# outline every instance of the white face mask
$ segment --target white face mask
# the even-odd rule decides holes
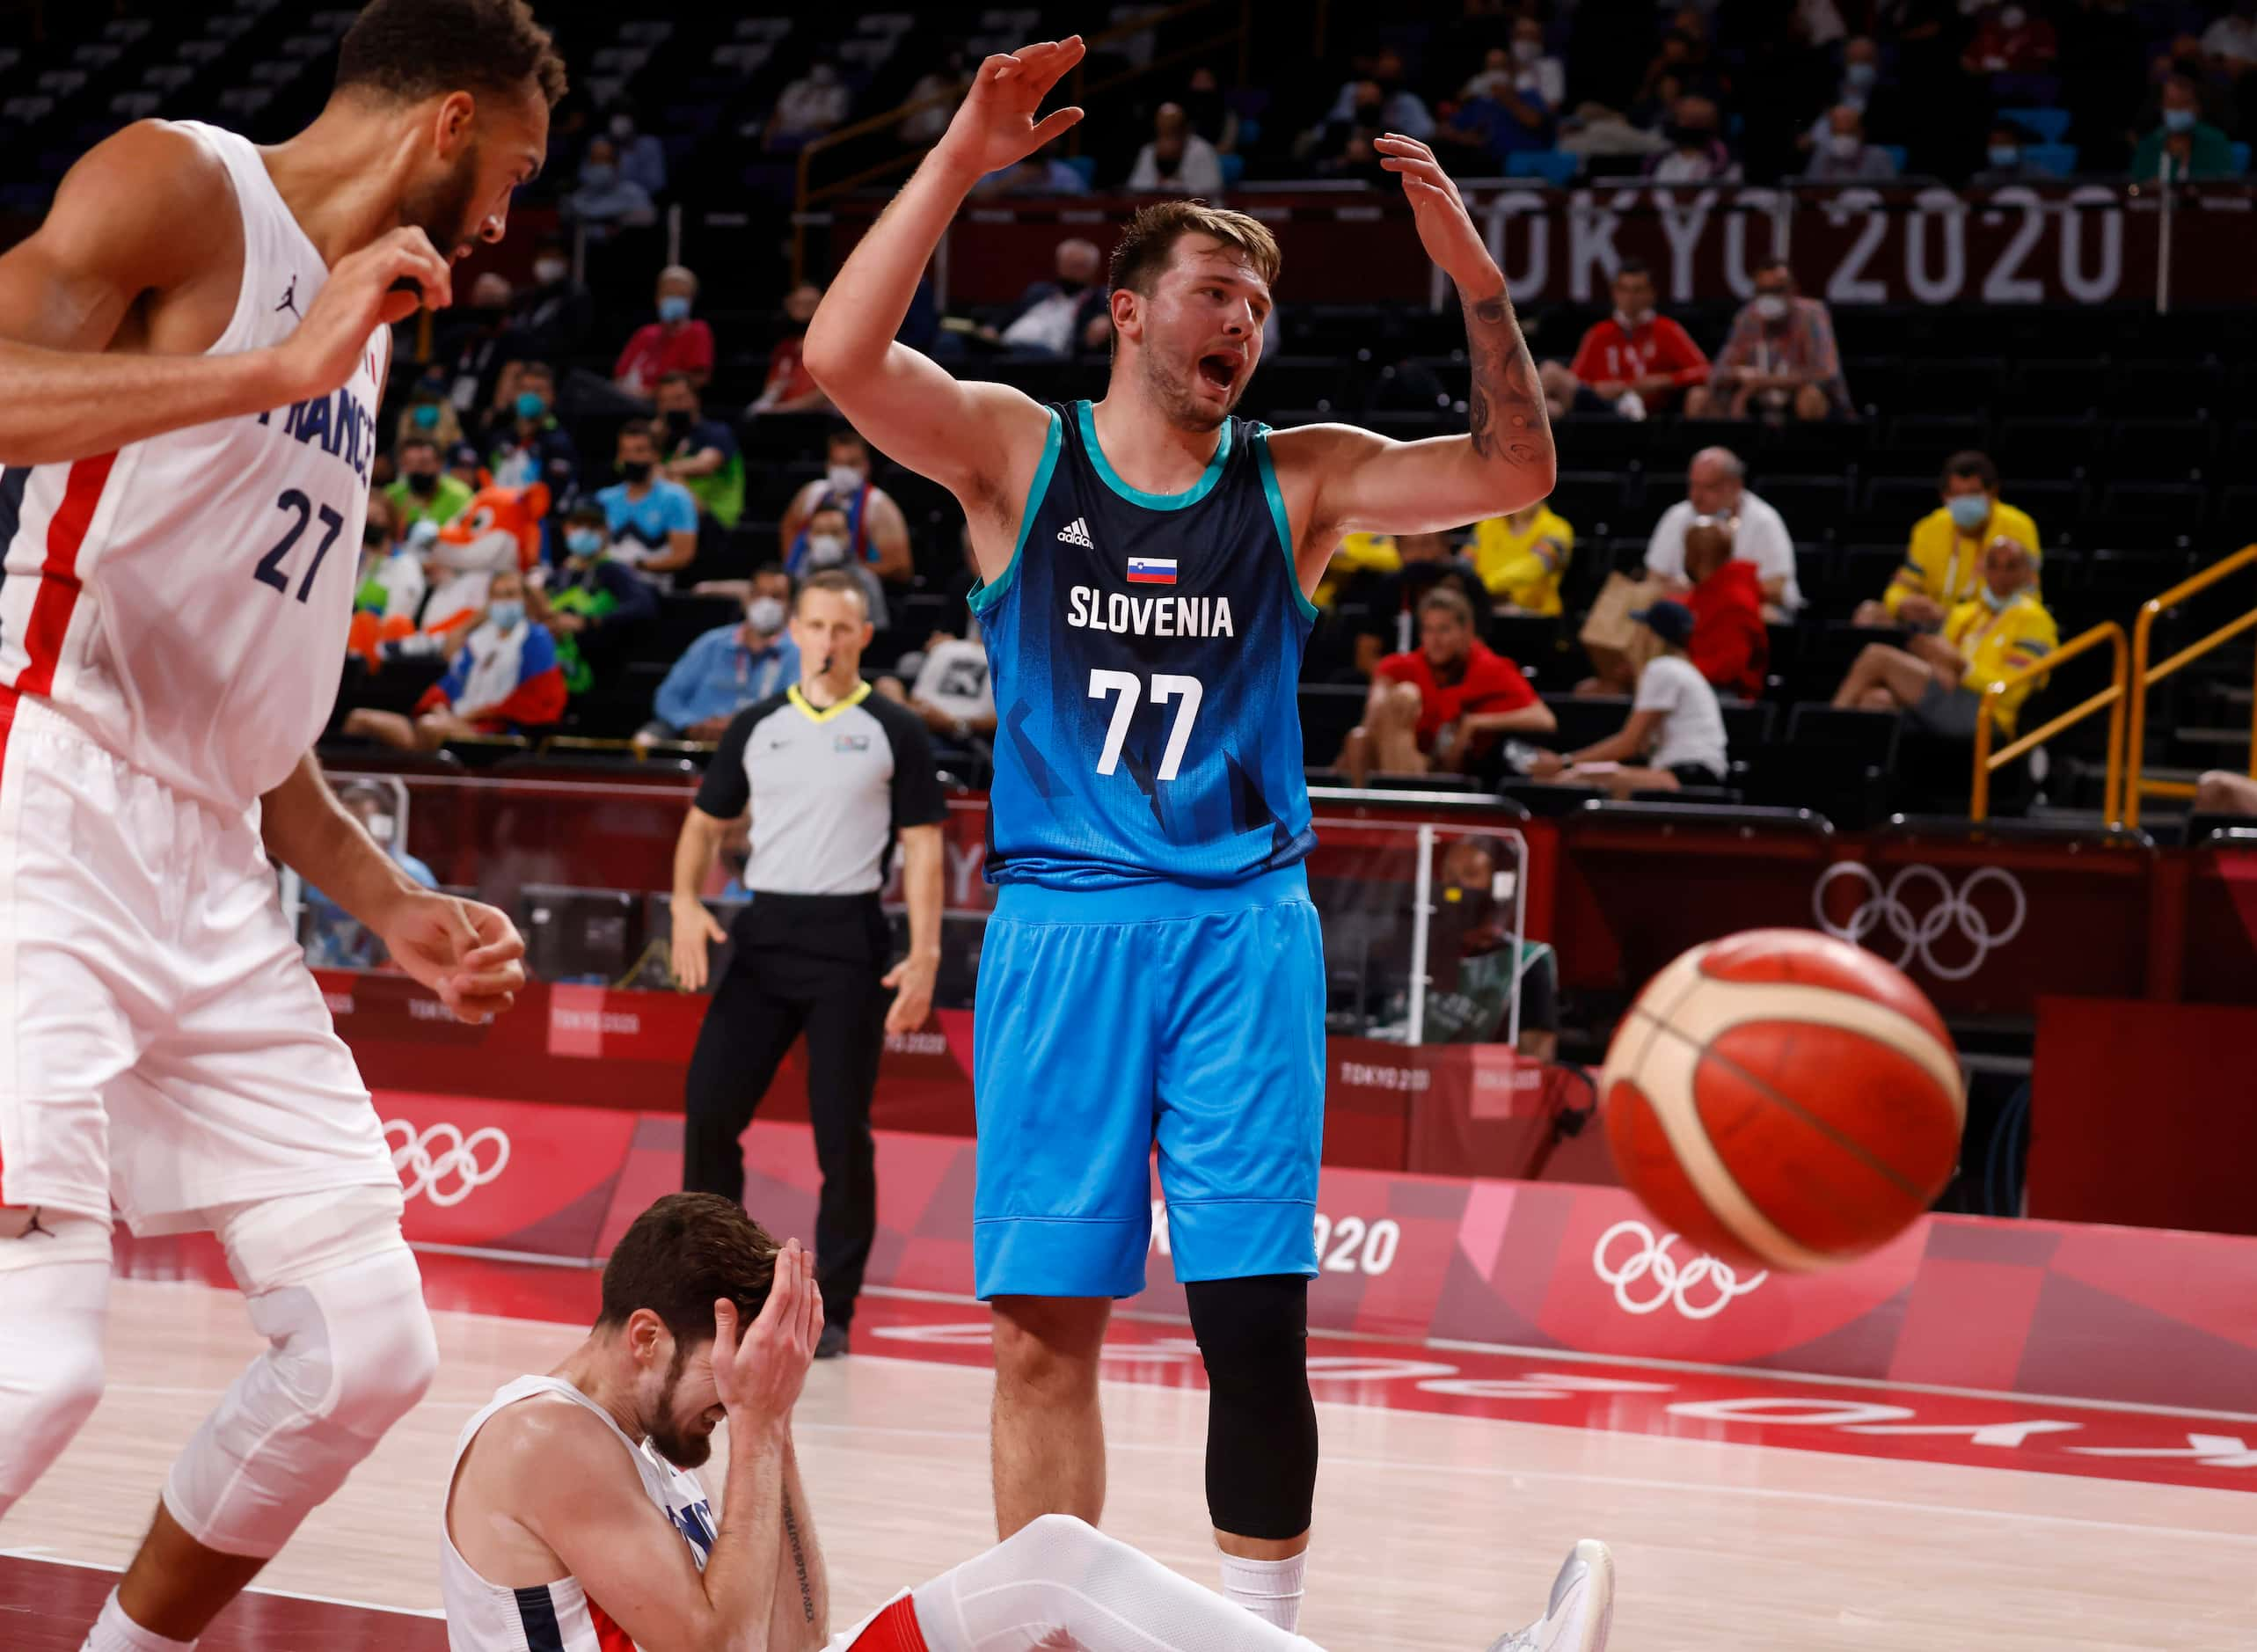
[[[1837,158],[1846,160],[1854,159],[1859,153],[1863,146],[1861,138],[1853,134],[1832,134],[1829,140],[1830,150]]]
[[[376,844],[389,847],[393,841],[396,826],[394,816],[380,814],[369,816],[365,822],[369,835]]]
[[[756,597],[749,605],[747,612],[748,622],[754,632],[765,636],[772,636],[782,629],[785,621],[785,610],[781,601],[772,596]],[[814,554],[811,544],[810,557]]]
[[[827,483],[833,493],[850,494],[858,493],[865,484],[865,476],[859,469],[850,465],[833,464],[827,470]]]
[[[1542,42],[1530,40],[1516,40],[1512,45],[1512,54],[1516,61],[1523,65],[1535,62],[1542,54]]]
[[[1768,322],[1775,322],[1784,318],[1788,312],[1788,301],[1786,296],[1775,294],[1763,294],[1754,299],[1754,309],[1758,317]]]
[[[623,141],[632,138],[635,129],[633,119],[625,113],[612,116],[609,124],[609,129],[614,139]]]
[[[1652,318],[1650,311],[1628,312],[1618,309],[1614,311],[1614,319],[1622,331],[1628,333],[1645,325]]]
[[[543,285],[549,285],[562,281],[569,272],[569,262],[564,259],[556,257],[537,259],[533,266],[536,280]]]
[[[842,536],[826,534],[811,536],[807,543],[807,562],[810,567],[820,569],[837,567],[846,561],[847,542]]]

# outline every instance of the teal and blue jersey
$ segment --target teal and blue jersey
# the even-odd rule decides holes
[[[990,804],[989,881],[1069,889],[1121,888],[1157,881],[1211,886],[1243,882],[1301,862],[1313,844],[1296,693],[1302,657],[1317,611],[1302,593],[1264,424],[1229,418],[1207,471],[1184,493],[1156,495],[1130,486],[1110,466],[1098,442],[1089,402],[1051,405],[1048,435],[1007,569],[970,598],[986,643],[998,718]]]

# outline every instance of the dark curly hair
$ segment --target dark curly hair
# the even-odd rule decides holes
[[[335,88],[369,91],[411,102],[458,90],[516,92],[534,84],[551,109],[566,93],[566,69],[549,33],[537,22],[526,0],[373,0],[360,13],[340,46]]]
[[[634,1220],[615,1247],[603,1269],[597,1329],[617,1329],[640,1308],[658,1315],[676,1341],[677,1365],[685,1348],[713,1338],[713,1304],[725,1297],[734,1304],[743,1327],[757,1317],[771,1290],[778,1243],[734,1202],[710,1194],[683,1193],[662,1196]]]

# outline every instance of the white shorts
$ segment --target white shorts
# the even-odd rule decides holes
[[[137,1234],[177,1232],[207,1225],[207,1208],[363,1184],[399,1187],[377,1115],[280,907],[275,873],[262,847],[255,810],[237,817],[192,800],[99,747],[44,701],[0,692],[0,1204],[43,1207],[108,1220],[113,1206]]]

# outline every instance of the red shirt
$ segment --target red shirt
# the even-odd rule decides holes
[[[647,394],[654,391],[661,376],[670,372],[710,373],[715,358],[712,333],[705,320],[693,318],[673,331],[657,321],[644,325],[632,336],[615,367],[614,380]]]
[[[1692,589],[1686,604],[1694,615],[1695,627],[1687,652],[1694,666],[1713,686],[1751,698],[1760,698],[1764,687],[1768,657],[1768,633],[1763,618],[1761,581],[1753,564],[1730,559]]]
[[[1439,730],[1467,713],[1514,711],[1536,703],[1538,697],[1516,664],[1477,640],[1472,642],[1461,675],[1450,683],[1438,681],[1423,650],[1388,655],[1378,663],[1377,674],[1394,681],[1414,683],[1421,691],[1422,704],[1416,740],[1422,749],[1430,748]]]
[[[804,340],[798,335],[781,340],[772,349],[763,393],[780,401],[797,400],[820,388],[804,364]]]
[[[1668,374],[1678,390],[1707,382],[1710,368],[1708,359],[1677,322],[1654,314],[1627,333],[1613,316],[1596,324],[1585,334],[1569,370],[1585,384],[1610,382],[1627,383],[1653,374]],[[1662,399],[1676,400],[1674,393]]]

